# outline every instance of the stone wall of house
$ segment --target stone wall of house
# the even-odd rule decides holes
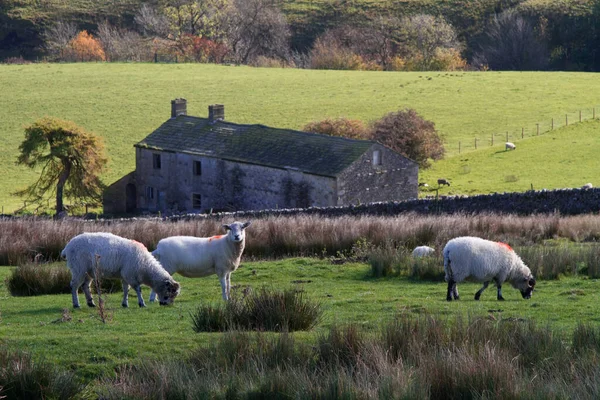
[[[137,158],[137,190],[140,194],[138,203],[140,211],[171,213],[243,210],[253,210],[271,208],[310,207],[325,207],[335,205],[335,179],[306,174],[290,169],[279,169],[181,153],[157,152],[149,149],[137,148],[136,152]],[[161,169],[154,168],[153,154],[161,154]],[[196,175],[195,162],[200,162],[201,173]],[[151,187],[154,194],[153,200],[147,197]]]
[[[379,144],[375,144],[339,176],[337,205],[358,204],[393,200],[400,201],[418,198],[418,164],[398,154]],[[374,151],[379,151],[378,159],[380,165],[374,165]]]

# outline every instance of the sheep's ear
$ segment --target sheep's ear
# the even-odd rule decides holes
[[[532,277],[533,278],[529,279],[529,286],[534,287],[536,283],[535,279]]]
[[[226,224],[222,225],[225,230],[228,231],[231,229],[230,225],[229,225]]]
[[[249,221],[245,222],[242,226],[243,230],[244,229],[251,225],[251,223],[252,222]]]

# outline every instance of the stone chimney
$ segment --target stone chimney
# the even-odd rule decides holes
[[[186,99],[182,98],[178,98],[171,101],[171,118],[174,118],[180,115],[187,115],[187,103]]]
[[[224,119],[224,105],[220,104],[215,104],[213,105],[209,105],[208,110],[209,108],[209,116],[208,114],[209,122],[212,123],[225,120]]]

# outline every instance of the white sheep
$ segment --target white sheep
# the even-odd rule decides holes
[[[516,145],[514,143],[510,142],[506,142],[505,145],[505,150],[516,150]]]
[[[435,251],[434,249],[428,246],[419,246],[414,249],[412,253],[412,257],[417,258],[429,256],[433,255]]]
[[[520,290],[524,299],[530,298],[536,282],[530,270],[508,244],[486,240],[476,237],[467,237],[454,238],[448,242],[443,250],[445,277],[448,283],[447,296],[448,301],[459,299],[456,284],[468,278],[478,282],[483,282],[483,286],[475,295],[475,300],[479,300],[480,296],[492,280],[497,284],[497,300],[504,300],[501,290],[502,283],[508,280],[512,286]]]
[[[79,308],[78,289],[83,283],[83,289],[88,306],[95,307],[90,291],[90,284],[92,280],[98,278],[96,274],[98,272],[101,278],[121,278],[124,294],[122,306],[128,308],[128,293],[130,284],[137,294],[139,307],[145,306],[141,291],[141,284],[149,285],[159,295],[160,305],[171,304],[175,297],[179,294],[180,286],[162,267],[146,248],[143,244],[109,233],[83,233],[72,238],[61,253],[62,257],[66,259],[72,276],[71,285],[73,307]]]
[[[245,230],[251,223],[235,222],[229,225],[222,225],[229,232],[225,235],[201,238],[188,236],[174,236],[160,240],[156,249],[152,254],[159,260],[167,272],[172,275],[178,273],[186,277],[202,277],[216,274],[219,278],[222,290],[222,298],[228,301],[230,293],[230,274],[238,268],[245,245]],[[150,301],[154,301],[154,293],[151,292]]]
[[[582,189],[592,189],[593,187],[592,183],[587,183],[580,188]]]

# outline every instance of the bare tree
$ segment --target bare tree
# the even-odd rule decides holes
[[[405,40],[401,34],[400,27],[402,22],[397,18],[379,16],[369,22],[369,26],[356,29],[352,45],[355,52],[361,55],[364,59],[373,61],[380,65],[385,70],[390,69],[390,62],[397,54],[401,45]]]
[[[532,24],[514,10],[508,10],[499,15],[495,15],[486,31],[485,36],[473,58],[473,65],[486,65],[495,70],[536,70],[543,69],[548,63],[548,54],[546,45],[536,32]]]
[[[422,68],[425,69],[433,62],[438,49],[448,49],[452,48],[457,49],[461,49],[461,44],[452,25],[448,23],[441,17],[436,17],[429,15],[421,14],[402,19],[402,27],[404,39],[404,54],[409,57],[418,57],[422,58]]]
[[[71,22],[58,21],[47,29],[43,34],[44,44],[44,48],[53,59],[58,60],[65,60],[66,56],[68,53],[68,46],[73,39],[78,33],[77,26]]]
[[[155,8],[147,4],[142,4],[142,5],[134,17],[134,21],[141,29],[143,34],[149,36],[157,36],[163,38],[167,38],[170,32],[169,22],[166,16]]]
[[[289,54],[289,46],[290,30],[286,19],[282,12],[268,0],[233,0],[225,15],[225,21],[223,25],[225,28],[227,41],[235,61],[245,64],[259,55],[286,59]]]
[[[149,61],[152,57],[152,52],[150,47],[148,41],[135,32],[113,26],[107,22],[103,22],[98,25],[98,31],[97,35],[106,54],[107,60],[112,61]]]

